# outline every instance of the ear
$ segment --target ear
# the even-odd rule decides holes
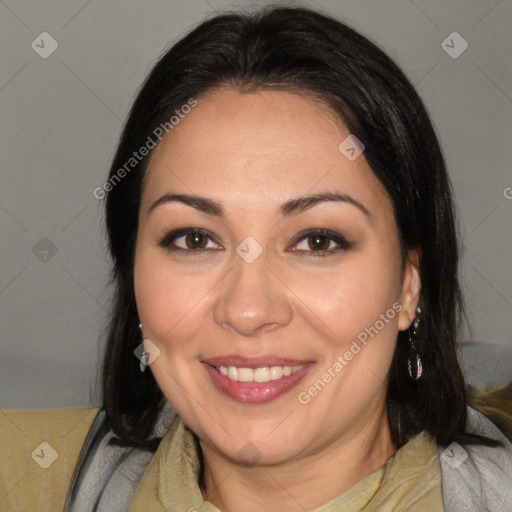
[[[419,263],[422,250],[418,247],[408,251],[408,257],[404,271],[402,290],[400,301],[402,308],[398,317],[398,329],[402,331],[407,330],[415,318],[417,306],[419,302],[421,287],[421,280],[419,268]]]

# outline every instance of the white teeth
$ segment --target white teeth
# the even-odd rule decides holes
[[[273,380],[278,380],[284,376],[288,376],[297,372],[306,365],[299,365],[295,366],[281,366],[263,367],[255,369],[230,366],[229,367],[221,366],[216,368],[222,375],[227,376],[231,381],[248,382],[253,382],[264,383]]]
[[[254,373],[253,369],[247,368],[238,368],[238,379],[236,379],[240,382],[252,382],[254,379]],[[231,372],[228,377],[231,378]],[[231,366],[230,369],[228,370],[231,370]]]
[[[231,366],[228,369],[228,378],[234,381],[237,381],[238,379],[238,368]]]
[[[262,368],[258,368],[253,371],[254,375],[254,381],[262,383],[267,382],[271,380],[270,375],[270,370],[267,366]]]
[[[283,375],[283,367],[275,366],[274,366],[270,368],[270,379],[272,380],[276,380],[280,379]]]

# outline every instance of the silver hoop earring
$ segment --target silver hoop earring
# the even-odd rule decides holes
[[[410,327],[408,331],[411,355],[414,362],[414,367],[410,356],[407,361],[408,368],[408,372],[411,379],[415,380],[419,380],[421,377],[423,372],[422,363],[413,340],[413,337],[416,336],[417,330],[420,320],[415,318],[413,322],[413,335],[411,336]],[[418,307],[416,312],[421,313],[421,309]]]
[[[143,351],[140,358],[140,370],[141,372],[145,372],[146,369],[148,364],[146,363],[148,363],[145,350]],[[140,322],[138,326],[142,335],[142,325]]]
[[[140,360],[140,370],[141,372],[145,372],[147,365],[147,363],[146,352],[142,352]]]

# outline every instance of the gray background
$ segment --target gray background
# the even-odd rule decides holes
[[[104,183],[120,132],[137,89],[159,56],[193,25],[217,11],[257,5],[253,2],[134,0],[94,0],[52,1],[0,0],[0,46],[2,58],[0,84],[1,147],[0,226],[2,239],[0,277],[0,408],[41,408],[98,404],[97,370],[99,366],[111,290],[106,287],[109,265],[102,222],[102,202],[93,197],[92,190]],[[471,343],[462,362],[476,386],[499,384],[511,373],[512,361],[504,353],[512,346],[512,289],[510,221],[512,214],[512,189],[510,149],[512,128],[511,5],[510,0],[366,0],[322,1],[301,3],[339,17],[382,46],[405,71],[425,101],[440,135],[455,191],[464,242],[463,281],[468,302],[472,333],[465,327],[464,340],[486,342],[484,350]],[[56,51],[44,60],[30,46],[42,32],[47,32],[59,43]],[[468,42],[468,49],[455,60],[440,45],[455,30]]]

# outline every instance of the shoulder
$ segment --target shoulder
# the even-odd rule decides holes
[[[0,452],[2,456],[2,463],[0,467],[0,510],[55,510],[62,509],[73,472],[83,444],[91,425],[99,411],[99,407],[92,408],[66,408],[27,410],[23,409],[0,409]],[[41,495],[46,499],[41,502]]]
[[[49,427],[60,430],[63,428],[67,429],[64,434],[76,428],[78,429],[90,426],[100,408],[99,407],[83,408],[79,407],[75,408],[70,407],[68,408],[40,409],[0,409],[0,425],[4,428],[12,427],[29,431],[43,431]]]
[[[446,447],[439,446],[440,461],[442,476],[443,497],[446,511],[472,510],[472,506],[478,506],[478,510],[500,511],[510,510],[505,504],[512,502],[512,445],[510,441],[500,428],[488,417],[476,408],[468,407],[468,418],[466,431],[499,441],[501,446],[485,446],[481,444],[466,444],[462,446],[455,442]]]
[[[500,429],[508,439],[512,443],[512,383],[507,386],[496,388],[486,389],[474,392],[471,401],[474,407],[494,422]]]

